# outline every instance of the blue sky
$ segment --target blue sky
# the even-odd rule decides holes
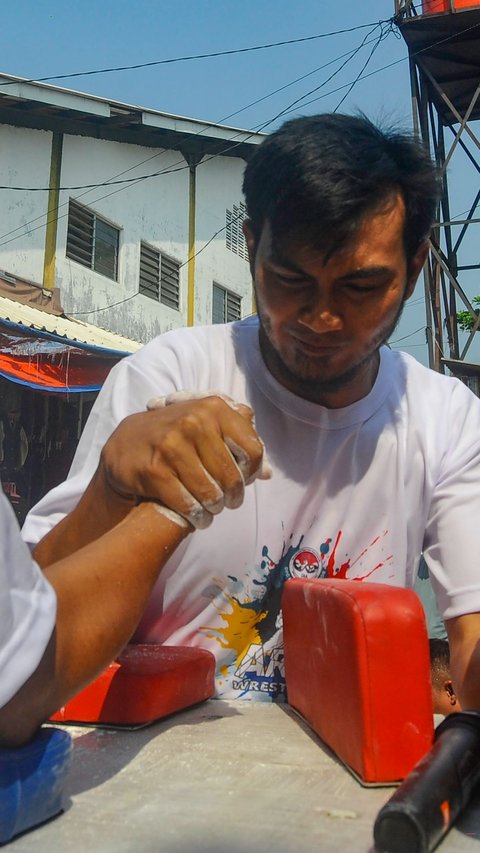
[[[407,50],[403,39],[385,23],[382,29],[375,24],[393,17],[395,0],[297,0],[296,4],[288,0],[184,0],[180,2],[114,0],[81,0],[74,5],[61,0],[17,0],[2,7],[1,71],[33,79],[263,45],[294,39],[310,39],[303,42],[225,56],[176,62],[135,70],[109,72],[50,81],[57,85],[171,113],[252,129],[273,129],[284,119],[275,117],[284,110],[285,118],[335,109],[345,95],[339,110],[347,112],[361,110],[374,120],[383,119],[408,127],[412,124]],[[426,363],[427,356],[424,331],[423,286],[420,282],[391,341]],[[353,31],[329,36],[324,34],[348,29]],[[349,91],[363,68],[363,75]]]

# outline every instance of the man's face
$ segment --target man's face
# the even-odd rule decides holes
[[[263,356],[268,368],[278,381],[297,395],[333,408],[348,405],[366,395],[374,383],[378,367],[378,349],[392,332],[399,318],[403,303],[411,294],[428,249],[423,244],[411,264],[408,278],[403,236],[405,209],[401,195],[393,195],[380,212],[367,214],[349,243],[327,259],[317,250],[296,244],[275,245],[268,221],[264,226],[257,245],[247,222],[244,231],[249,248],[261,329],[260,340]]]

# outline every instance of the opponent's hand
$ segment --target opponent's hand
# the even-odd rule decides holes
[[[254,428],[252,411],[248,406],[235,403],[228,398],[214,394],[198,395],[180,392],[168,397],[149,401],[147,412],[128,416],[116,429],[102,451],[100,467],[108,485],[116,494],[133,501],[148,498],[159,502],[185,519],[196,528],[205,528],[224,507],[234,508],[242,504],[245,485],[257,478],[268,479],[272,472],[265,458],[264,447]]]

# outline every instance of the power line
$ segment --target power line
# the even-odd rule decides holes
[[[110,67],[99,69],[22,80],[21,83],[34,83],[73,78],[115,72],[134,70],[168,64],[246,53],[306,42],[352,32],[374,26],[373,22],[352,27],[311,36],[252,46],[244,48],[233,49],[202,54],[190,55],[124,66]],[[14,85],[19,81],[10,81],[0,84],[2,87]],[[386,23],[382,21],[376,23]]]
[[[219,119],[217,123],[221,123],[258,104],[278,93],[324,69],[336,62],[357,52],[357,48],[353,48],[316,68],[265,95],[257,99],[243,107],[225,116],[221,119]],[[372,43],[366,40],[365,45]],[[376,41],[376,39],[372,39],[372,41]]]
[[[365,80],[379,73],[405,61],[408,57],[406,56],[385,65],[363,76],[363,71],[366,65],[355,79],[315,98],[310,101],[304,101],[308,96],[316,92],[333,79],[348,63],[360,51],[362,47],[366,45],[368,36],[372,34],[378,26],[383,27],[383,24],[390,24],[386,34],[381,34],[373,50],[376,50],[380,42],[393,31],[394,19],[388,19],[384,21],[380,21],[373,25],[373,29],[363,40],[359,46],[351,51],[350,55],[346,54],[342,55],[348,57],[344,63],[328,78],[318,86],[296,99],[280,112],[266,122],[258,126],[249,134],[254,136],[254,133],[259,132],[287,113],[292,111],[293,107],[298,106],[303,100],[302,107],[307,106],[319,100],[329,96],[346,88],[348,89],[347,96],[360,79]],[[161,171],[152,173],[138,178],[128,179],[124,181],[107,181],[103,183],[97,184],[84,185],[67,187],[59,187],[58,190],[73,191],[84,189],[91,189],[104,186],[113,185],[116,183],[125,183],[157,177],[162,174],[168,174],[168,171]],[[25,187],[0,185],[0,190],[25,191],[33,192],[38,191],[49,191],[49,187]],[[412,57],[419,55],[427,50],[444,43],[459,35],[458,33],[445,37],[432,44],[413,53]],[[479,28],[480,24],[476,24],[463,29],[460,34]],[[372,25],[368,24],[353,28],[350,31],[367,27]],[[225,152],[220,151],[214,156],[220,156]],[[216,126],[214,124],[209,124],[206,129]],[[205,132],[203,128],[197,135]],[[40,82],[38,81],[22,81],[25,82]],[[327,65],[339,59],[330,61]],[[236,113],[226,117],[227,119]],[[369,62],[371,57],[370,56],[366,64]],[[274,94],[281,89],[271,93]],[[320,69],[326,66],[319,66]],[[339,105],[336,106],[335,110],[337,110]],[[189,166],[182,166],[183,169]],[[229,147],[225,151],[231,150]],[[248,141],[248,135],[247,139],[242,141]],[[47,79],[54,79],[52,78],[44,78]],[[269,95],[264,97],[271,97]],[[241,144],[240,141],[237,145]]]
[[[476,24],[465,28],[458,33],[443,38],[411,54],[412,58],[417,56],[432,48],[442,44],[467,32],[479,28],[480,24]],[[406,61],[409,57],[405,56],[401,58],[378,68],[361,78],[365,80],[381,72],[401,63]],[[345,84],[339,87],[302,104],[303,107],[308,106],[317,101],[348,87],[351,84]]]
[[[271,119],[260,126],[259,129],[262,130],[270,124],[280,118],[288,112],[292,110],[293,107],[297,106],[307,97],[327,85],[359,52],[365,45],[366,41],[379,25],[377,23],[372,30],[365,37],[362,41],[347,59],[342,63],[340,67],[318,86],[296,99]],[[304,103],[300,106],[305,107]]]
[[[391,346],[392,345],[396,344],[413,336],[417,334],[421,331],[425,331],[425,326],[420,326],[417,330],[394,341],[389,342]]]
[[[383,24],[387,23],[391,24],[391,20],[387,21],[381,21],[376,24],[374,28],[363,40],[359,46],[352,51],[350,53],[349,59],[345,62],[325,81],[317,87],[304,95],[300,98],[293,102],[286,108],[280,113],[262,125],[260,126],[262,129],[267,126],[287,112],[291,111],[292,107],[297,104],[309,95],[317,91],[325,85],[344,68],[347,63],[356,55],[365,44],[369,44],[367,40],[369,35],[371,35],[378,26],[381,26],[382,30],[378,38],[375,40],[376,42],[366,62],[360,72],[353,81],[345,85],[331,91],[309,102],[302,104],[304,106],[326,96],[342,89],[350,87],[347,95],[362,76],[363,72],[368,64],[374,52],[377,48],[382,40],[388,36],[392,30],[391,25],[385,34],[383,31]],[[134,185],[149,177],[153,177],[158,176],[162,174],[167,174],[174,171],[180,171],[183,169],[188,168],[188,166],[182,165],[180,168],[176,169],[174,165],[151,175],[141,176],[136,179],[128,179],[132,183],[128,185]],[[371,76],[397,64],[404,61],[406,57],[401,59],[375,70],[361,79],[366,79]],[[195,257],[207,247],[215,238],[217,236],[224,231],[226,226],[224,226],[215,233],[192,257]],[[101,184],[86,185],[82,187],[78,187],[78,189],[89,189],[104,186],[114,185],[115,183],[114,181],[108,181]],[[120,181],[116,183],[118,183],[122,183],[122,187],[110,193],[95,200],[90,203],[95,203],[99,201],[125,189],[125,181]],[[234,147],[242,143],[237,143],[233,146],[230,146],[226,149],[220,151],[203,161],[201,162],[207,162],[215,156],[219,156]],[[95,311],[83,312],[76,312],[79,314],[88,314],[95,313],[98,311],[106,310],[111,307],[115,307],[113,305],[109,305],[99,309],[95,309]],[[121,303],[126,302],[138,295],[138,293],[135,293],[117,303],[114,303],[114,305],[123,304]],[[453,36],[449,36],[436,43],[437,44],[444,42],[449,40]],[[466,28],[465,31],[477,28],[479,26],[478,24],[471,27]],[[357,27],[352,29],[359,29],[364,28],[372,25],[362,25],[362,27]],[[417,330],[417,331],[406,337],[410,337],[415,334],[421,330]],[[337,56],[337,60],[333,60],[325,65],[331,64],[334,61],[339,61]],[[426,49],[424,48],[416,53],[421,53]],[[23,188],[22,187],[23,191],[28,190],[33,188]],[[258,131],[259,127],[255,131],[252,131],[251,135]],[[56,217],[57,219],[64,218],[65,214],[61,217]],[[200,133],[204,132],[205,128],[198,132]],[[181,265],[183,267],[188,260]],[[0,246],[6,244],[4,243],[0,243]],[[5,188],[6,189],[12,189],[11,187]],[[67,188],[59,188],[62,189],[69,189]],[[17,240],[17,237],[12,238]],[[137,168],[134,166],[130,168]],[[44,227],[43,225],[37,227]],[[405,340],[403,338],[398,340]],[[159,155],[155,154],[154,157]],[[309,76],[308,74],[303,76]],[[147,159],[153,159],[152,157]],[[7,242],[12,242],[10,241],[4,241]],[[344,97],[341,102],[343,102]],[[337,105],[337,110],[339,105]],[[343,58],[344,54],[341,58]]]
[[[384,35],[382,22],[379,22],[364,38],[360,44],[356,48],[337,58],[325,64],[325,66],[331,64],[339,59],[347,57],[345,62],[330,75],[321,85],[322,86],[326,85],[329,82],[345,67],[366,44],[370,43],[368,40],[369,37],[380,25],[381,29],[380,35],[374,39],[374,50],[377,48],[380,43],[389,33],[390,29]],[[94,203],[126,189],[125,181],[108,181],[98,185],[89,185],[82,187],[78,187],[78,189],[84,189],[88,190],[94,188],[105,186],[105,187],[114,185],[121,182],[122,186],[110,193],[97,199],[90,203]],[[100,308],[85,312],[71,312],[71,316],[83,316],[100,312],[119,305],[129,301],[140,294],[137,292],[115,303]],[[192,257],[195,258],[208,247],[213,240],[220,234],[225,231],[226,226],[224,226],[217,230],[212,236],[201,248],[196,251]],[[189,167],[185,165],[184,166],[183,161],[179,161],[179,168],[175,168],[176,164],[158,172],[154,175],[167,174],[173,171],[179,171]],[[234,147],[242,143],[237,143],[219,152],[215,155],[212,155],[201,162],[203,163],[207,162],[220,154],[224,153]],[[134,185],[150,176],[141,176],[136,179],[128,179],[130,185]],[[374,52],[373,50],[369,56],[360,73],[353,82],[352,88],[355,83],[359,78],[369,61]],[[263,128],[277,119],[283,113],[281,113],[261,126]],[[192,258],[189,258],[178,267],[181,268],[187,264]],[[59,219],[64,217],[68,214],[64,214],[60,217],[58,217],[58,208],[57,210],[57,215],[53,218]],[[258,127],[255,131],[252,131],[251,135],[258,131]],[[5,241],[4,243],[0,243],[0,246],[6,243],[12,241]],[[318,87],[311,91],[318,91]],[[199,133],[205,132],[203,128]],[[310,92],[302,97],[307,97]],[[296,100],[301,102],[302,98]],[[59,188],[63,190],[68,188]],[[18,239],[15,236],[13,240]],[[320,70],[324,66],[320,66]],[[293,105],[289,105],[288,109]],[[44,227],[43,225],[36,227]],[[244,130],[239,133],[244,133]]]
[[[347,57],[344,63],[337,69],[319,86],[292,102],[286,109],[287,110],[324,86],[334,78],[355,56],[363,46],[370,43],[367,39],[382,22],[378,22],[362,41],[360,45],[344,54],[320,66],[307,74],[302,76],[265,96],[254,103],[264,100],[292,85],[341,59]],[[180,171],[189,167],[181,160],[178,164],[180,169],[171,168],[154,172],[134,178],[129,178],[118,180],[108,179],[104,182],[80,185],[64,186],[58,187],[58,191],[78,191],[131,183],[149,179],[175,171]],[[284,114],[285,110],[283,110],[263,124],[250,131],[239,131],[236,136],[247,133],[246,139],[239,142],[235,147],[255,135]],[[23,192],[48,192],[51,187],[36,187],[0,185],[0,190],[7,190]],[[200,135],[220,122],[224,121],[237,113],[232,113],[213,124],[209,124],[195,135]],[[230,147],[217,152],[214,156],[218,156],[231,150]],[[384,37],[375,39],[375,49]],[[236,112],[240,112],[254,104],[250,104]],[[143,164],[139,163],[130,170]],[[356,79],[351,85],[355,85]]]
[[[135,169],[144,164],[166,153],[167,149],[161,149],[153,155],[114,175],[108,180],[112,180]],[[47,214],[43,213],[38,216],[20,225],[8,232],[7,232],[0,236],[0,241],[21,229],[25,229],[30,225],[39,220],[44,218]],[[69,204],[68,200],[59,205],[56,209],[56,214],[62,208]],[[88,194],[89,190],[74,198],[77,200]],[[5,244],[0,242],[0,246]],[[48,220],[44,225],[48,224]]]
[[[356,79],[352,82],[347,91],[342,97],[333,112],[336,112],[349,95],[359,80],[362,79],[364,73],[380,44],[392,31],[392,24],[384,33],[383,26],[381,26],[381,31],[366,60],[360,71],[357,75]]]
[[[41,216],[37,217],[29,222],[23,224],[10,232],[8,232],[0,237],[3,242],[0,243],[0,247],[14,241],[23,235],[24,231],[22,234],[17,234],[9,240],[5,240],[4,238],[9,236],[22,228],[24,228],[29,225],[49,214],[42,214]],[[346,55],[351,58],[357,53],[361,46],[370,43],[364,39],[360,46],[340,56],[333,60],[331,60],[318,68],[317,70],[320,70],[324,67],[326,67],[339,59],[343,59]],[[155,175],[159,176],[163,174],[168,174],[174,167],[179,166],[180,168],[175,171],[179,171],[183,169],[189,168],[184,162],[183,157],[182,160],[177,162],[163,170],[158,171]],[[66,213],[58,217],[58,210],[62,207],[66,207],[68,204],[68,200],[58,207],[52,219],[45,222],[31,230],[37,230],[46,226],[49,222],[65,218]],[[201,165],[208,162],[215,156],[220,156],[218,155],[224,154],[236,147],[239,143],[235,143],[237,144],[231,145],[225,149],[225,148],[210,157],[203,160]],[[88,188],[89,189],[85,188],[87,191],[80,196],[77,196],[76,199],[80,198],[84,195],[87,194],[90,189],[96,188],[102,186],[106,187],[113,184],[113,181],[110,179],[102,184],[95,184]],[[90,204],[94,204],[99,201],[127,188],[126,186],[122,184],[121,188],[116,190],[112,193],[99,197],[89,202]],[[152,157],[147,159],[131,167],[123,172],[119,173],[118,176],[137,167],[150,160],[155,158],[159,154],[156,154]],[[148,176],[140,176],[136,179],[133,179],[129,186],[134,186],[139,183]],[[340,72],[346,63],[342,63],[344,64],[332,74],[325,83],[332,79],[336,74]],[[203,128],[195,135],[201,135],[207,129],[212,125],[208,125],[207,128]],[[258,132],[258,127],[256,130],[251,132],[249,136],[254,136],[254,133]],[[270,123],[276,119],[275,117],[264,125],[265,126]],[[246,131],[239,131],[238,135],[242,134]],[[30,189],[26,187],[24,191],[28,191]],[[244,141],[248,140],[249,137],[247,136]],[[59,190],[65,189],[66,188],[60,187]],[[226,119],[219,119],[222,121]],[[368,39],[368,33],[366,38]],[[232,137],[233,140],[236,137]],[[80,186],[79,189],[83,189]],[[202,249],[198,251],[204,251]],[[166,153],[165,151],[161,153]]]
[[[137,291],[126,298],[115,303],[88,311],[82,312],[69,312],[69,316],[83,316],[104,311],[122,304],[141,294]],[[178,269],[180,270],[201,253],[211,244],[216,237],[226,230],[226,225],[216,231],[203,246],[190,257],[179,265]],[[239,220],[244,215],[240,212],[237,216],[233,217],[231,221],[232,223]]]
[[[158,176],[168,174],[174,172],[182,171],[190,168],[183,161],[177,161],[177,164],[173,164],[173,166],[166,167],[164,170],[160,170],[157,174]],[[227,153],[242,143],[239,142],[220,150],[215,154],[213,154],[208,157],[203,159],[200,165],[204,165],[216,157]],[[59,206],[55,210],[53,217],[47,220],[43,223],[30,230],[33,231],[38,230],[41,228],[45,227],[52,222],[58,221],[66,216],[67,214],[58,215]],[[89,204],[92,205],[113,195],[126,189],[126,188],[122,181],[122,186],[111,192],[89,201]],[[14,241],[25,235],[21,234],[17,234],[10,239],[0,242],[0,247]],[[138,183],[140,183],[145,180],[145,176],[140,176],[136,179],[133,179],[134,183],[129,183],[128,186],[134,186]],[[92,187],[99,188],[103,186],[115,185],[115,181],[110,184],[91,185]],[[252,136],[256,135],[256,131],[252,131],[242,142],[245,141]],[[69,202],[62,203],[61,207],[67,206]],[[74,199],[76,200],[82,196],[78,196]],[[48,217],[48,213],[43,215]],[[243,135],[244,131],[241,132]]]
[[[420,303],[424,303],[424,297],[420,297],[414,300],[407,300],[404,304],[403,308],[411,307]]]
[[[84,312],[73,312],[70,316],[83,316],[97,313],[122,304],[139,295],[138,291],[123,300],[103,307]],[[191,259],[196,257],[208,247],[214,239],[226,230],[226,226],[222,226],[222,228],[218,229],[203,246],[179,266],[179,269],[188,264]],[[363,40],[359,46],[351,53],[352,55],[321,85],[326,85],[336,74],[340,72],[350,59],[354,57],[365,44],[368,37],[373,31],[371,31]],[[381,32],[379,36],[375,41],[374,49],[376,49],[380,43],[389,33],[384,34],[381,27]],[[370,60],[373,54],[373,50],[369,56],[360,73],[361,74]],[[275,120],[279,116],[276,116],[267,123],[268,124]],[[240,218],[241,214],[237,215],[236,219]],[[122,191],[123,187],[115,192]],[[268,126],[265,123],[262,127]],[[358,74],[356,79],[360,79]],[[377,23],[374,29],[378,27]],[[213,157],[207,158],[212,159]]]

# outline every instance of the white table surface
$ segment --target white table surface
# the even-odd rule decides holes
[[[116,731],[68,727],[74,738],[74,754],[66,795],[66,809],[63,815],[11,842],[5,849],[13,853],[30,852],[117,853],[158,851],[164,853],[317,853],[366,853],[373,850],[372,826],[378,810],[393,792],[392,788],[363,788],[294,713],[286,706],[254,702],[212,700],[149,727],[135,731]],[[437,849],[443,853],[480,852],[480,794]]]

